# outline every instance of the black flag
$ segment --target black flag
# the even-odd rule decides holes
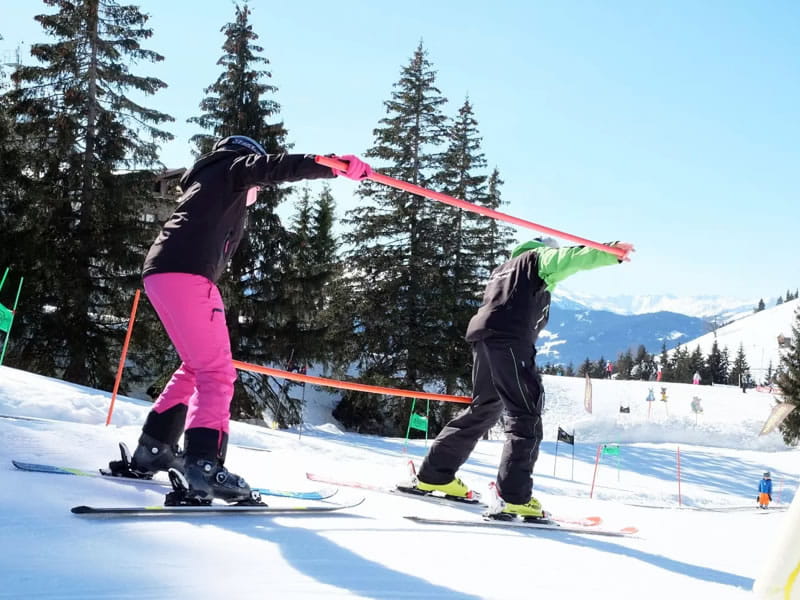
[[[630,406],[626,407],[620,406],[619,411],[621,413],[625,413],[629,414],[630,412]]]
[[[574,445],[574,435],[569,434],[559,426],[558,430],[558,434],[557,438],[558,440],[567,444]]]

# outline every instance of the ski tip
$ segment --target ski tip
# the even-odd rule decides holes
[[[85,505],[81,505],[79,506],[75,506],[71,508],[71,512],[75,514],[86,514],[92,512],[92,511],[91,507]]]
[[[620,528],[620,532],[625,534],[630,535],[638,533],[639,529],[638,528],[633,526],[628,526],[630,527],[625,527],[621,529]]]

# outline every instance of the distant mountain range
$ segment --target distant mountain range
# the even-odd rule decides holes
[[[599,297],[572,292],[566,288],[558,288],[554,294],[554,303],[564,310],[603,310],[624,315],[638,315],[665,311],[710,320],[727,321],[753,312],[759,302],[759,298],[746,300],[728,298],[716,295],[709,295],[682,297],[667,294],[655,295]],[[768,307],[774,305],[775,300],[763,298]]]
[[[619,354],[630,348],[634,353],[641,343],[652,354],[659,354],[664,342],[668,350],[702,336],[713,330],[712,323],[718,326],[753,313],[758,300],[744,301],[715,296],[679,297],[668,295],[597,297],[579,294],[561,288],[555,291],[548,327],[541,334],[537,345],[538,355],[537,362],[542,366],[548,363],[579,366],[587,357],[594,361],[602,357],[608,360],[616,360]]]

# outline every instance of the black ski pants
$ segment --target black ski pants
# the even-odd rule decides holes
[[[498,492],[507,503],[522,504],[531,499],[533,467],[538,457],[539,448],[543,435],[541,416],[544,406],[544,393],[541,379],[535,369],[533,345],[527,341],[504,338],[490,338],[473,343],[473,399],[469,407],[447,424],[434,441],[418,472],[420,480],[433,484],[444,484],[453,480],[458,469],[467,459],[479,440],[498,420],[505,408],[504,427],[506,438],[497,477]]]

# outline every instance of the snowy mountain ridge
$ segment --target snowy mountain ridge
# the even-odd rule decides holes
[[[800,299],[796,299],[755,313],[752,312],[716,330],[679,345],[685,347],[691,352],[699,346],[704,356],[708,356],[715,339],[720,349],[728,348],[730,360],[734,358],[741,344],[751,373],[757,383],[761,383],[771,366],[773,373],[780,363],[782,349],[779,342],[779,336],[790,339],[792,335],[792,327],[795,321],[795,316],[800,308]]]
[[[704,319],[713,319],[729,321],[752,312],[759,302],[759,298],[745,300],[717,295],[681,296],[666,294],[638,295],[640,296],[623,295],[604,297],[571,291],[568,287],[558,287],[553,294],[554,303],[567,310],[602,310],[624,315],[636,315],[660,312],[671,312]],[[776,299],[764,298],[765,303],[769,306],[774,305]]]

